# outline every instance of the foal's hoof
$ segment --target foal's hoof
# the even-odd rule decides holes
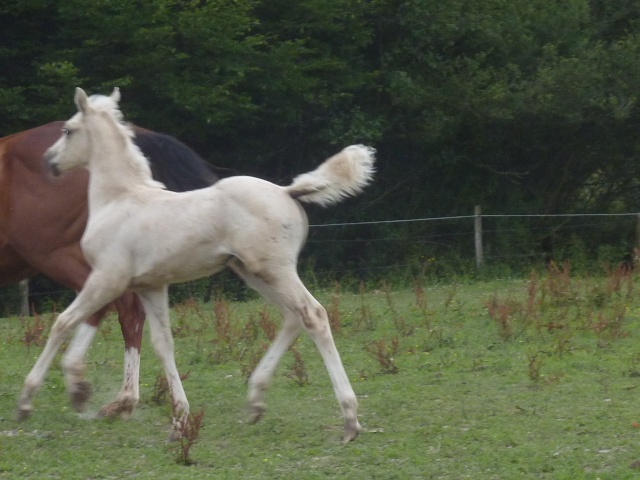
[[[17,409],[16,416],[16,420],[20,422],[26,420],[31,414],[33,410],[33,406],[22,406]]]
[[[183,437],[182,432],[177,426],[173,426],[175,427],[172,427],[169,433],[168,440],[170,442],[174,442],[179,440]]]
[[[248,414],[248,423],[252,425],[256,423],[261,419],[263,415],[266,410],[265,405],[261,403],[257,404],[249,405]]]
[[[82,381],[75,384],[73,388],[70,392],[71,402],[73,407],[76,412],[83,412],[90,397],[92,393],[92,388],[90,383],[86,381]]]
[[[356,422],[355,424],[351,424],[347,425],[345,422],[345,431],[343,439],[343,444],[346,444],[356,439],[361,431],[361,426]]]

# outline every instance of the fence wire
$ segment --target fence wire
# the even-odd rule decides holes
[[[306,283],[320,279],[336,280],[348,276],[358,279],[381,278],[392,275],[413,275],[431,271],[435,273],[473,268],[475,255],[474,244],[474,222],[476,215],[400,219],[358,222],[311,224],[308,240],[300,259],[300,275]],[[547,261],[553,254],[559,260],[571,253],[596,258],[608,255],[610,261],[619,261],[638,244],[637,233],[638,213],[601,214],[597,213],[579,214],[482,214],[483,230],[484,260],[489,265],[529,265]],[[240,282],[232,276],[218,275],[209,280],[172,287],[172,295],[208,297],[221,288],[241,289]],[[41,303],[51,299],[59,305],[67,305],[74,295],[70,290],[41,278],[34,280],[30,293],[30,303]],[[14,312],[20,300],[18,286],[0,287],[0,317]]]

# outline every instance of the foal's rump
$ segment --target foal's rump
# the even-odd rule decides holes
[[[279,266],[295,270],[300,251],[306,239],[308,228],[307,216],[299,202],[314,203],[325,206],[337,203],[346,197],[358,194],[373,178],[375,149],[361,145],[352,145],[324,161],[314,170],[296,177],[291,185],[283,187],[252,177],[232,177],[216,184],[211,191],[216,193],[224,216],[220,224],[224,226],[223,236],[230,252],[250,270]]]
[[[217,196],[216,204],[222,206],[218,215],[224,215],[220,224],[224,226],[224,237],[232,252],[248,266],[252,263],[241,258],[241,254],[255,256],[258,263],[268,258],[276,259],[284,265],[295,267],[299,253],[306,239],[308,227],[307,216],[299,202],[314,203],[325,206],[337,203],[346,197],[358,194],[372,179],[374,171],[375,149],[361,145],[351,145],[324,161],[314,170],[296,177],[290,186],[283,187],[252,177],[232,177],[219,182],[209,189]]]
[[[237,257],[246,263],[251,263],[249,257],[258,257],[265,260],[271,257],[279,257],[295,263],[298,255],[306,239],[308,224],[306,213],[298,201],[292,198],[284,188],[258,178],[245,176],[238,176],[224,179],[211,188],[216,198],[216,204],[219,208],[216,213],[219,239],[232,255]]]

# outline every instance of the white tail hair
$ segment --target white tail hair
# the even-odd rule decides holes
[[[337,154],[324,161],[318,168],[310,172],[297,176],[289,187],[284,187],[292,197],[306,203],[315,203],[325,207],[340,202],[343,198],[357,195],[372,181],[374,172],[375,149],[362,145],[350,145]]]

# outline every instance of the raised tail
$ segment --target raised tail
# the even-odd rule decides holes
[[[290,186],[284,188],[292,197],[306,203],[315,203],[323,206],[327,206],[338,203],[345,197],[357,195],[372,181],[374,172],[375,149],[362,145],[351,145],[323,162],[318,168],[295,178]]]

